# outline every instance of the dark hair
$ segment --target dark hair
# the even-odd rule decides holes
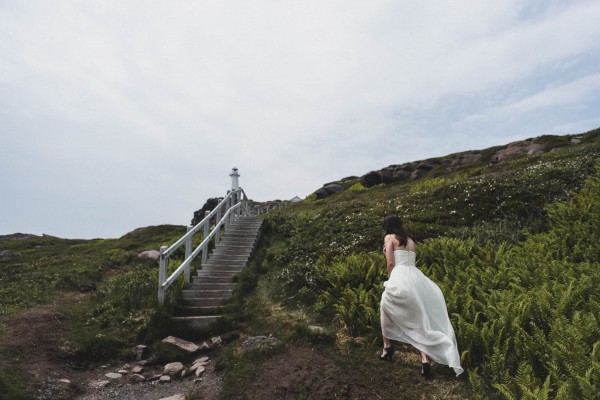
[[[408,242],[408,237],[405,230],[403,226],[402,220],[395,214],[390,214],[383,219],[382,225],[384,230],[386,234],[394,234],[400,243],[401,246],[406,246]]]

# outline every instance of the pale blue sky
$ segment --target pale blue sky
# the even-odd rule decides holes
[[[399,163],[487,147],[545,134],[574,134],[600,127],[600,0],[551,1],[503,0],[333,1],[289,0],[228,1],[4,0],[0,4],[0,234],[23,232],[73,238],[118,237],[140,226],[187,223],[208,197],[223,196],[231,183],[228,174],[233,166],[240,168],[240,184],[251,198],[263,200],[305,197],[326,182]]]

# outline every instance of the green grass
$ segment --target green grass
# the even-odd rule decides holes
[[[295,346],[312,346],[360,387],[375,387],[379,398],[392,398],[395,390],[389,382],[409,380],[413,371],[403,367],[397,371],[367,360],[378,346],[377,303],[381,288],[381,219],[391,212],[400,214],[419,247],[419,266],[440,285],[445,294],[469,379],[455,387],[449,380],[427,390],[441,398],[545,398],[583,397],[597,388],[600,333],[597,326],[600,249],[597,177],[600,172],[593,172],[600,154],[600,129],[583,134],[580,145],[570,145],[570,137],[545,136],[533,140],[555,150],[536,156],[523,155],[503,164],[490,164],[492,154],[503,146],[482,150],[479,162],[449,173],[440,167],[422,180],[378,185],[366,190],[355,176],[343,179],[344,191],[319,201],[313,196],[267,215],[267,226],[257,251],[240,277],[225,319],[206,334],[219,334],[233,341],[219,357],[218,365],[225,375],[224,394],[235,399],[261,370],[260,366],[280,356]],[[76,294],[85,295],[85,301],[65,305],[65,333],[71,343],[70,356],[89,362],[130,357],[130,348],[140,340],[155,346],[162,357],[158,340],[169,333],[193,340],[198,334],[168,323],[170,306],[177,298],[176,290],[169,292],[166,308],[156,307],[157,263],[138,260],[137,253],[172,243],[186,232],[183,226],[166,226],[141,228],[118,239],[71,240],[45,236],[22,239],[0,239],[0,250],[13,250],[20,255],[0,259],[0,318],[15,316]],[[0,398],[26,398],[26,378],[14,376],[12,366],[20,362],[14,352],[5,349],[0,356]],[[279,339],[278,345],[241,354],[235,351],[243,336],[270,333]],[[396,396],[421,395],[421,387],[413,386]],[[313,333],[307,326],[315,324],[325,327],[324,335]],[[182,249],[173,258],[183,257]],[[10,334],[2,329],[0,337]],[[390,381],[378,377],[392,376]]]

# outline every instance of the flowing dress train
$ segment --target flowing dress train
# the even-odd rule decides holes
[[[463,372],[454,331],[449,319],[444,297],[439,287],[419,270],[415,264],[416,252],[405,250],[394,250],[395,265],[391,272],[389,280],[384,283],[385,288],[380,305],[382,334],[390,339],[410,344],[427,355],[435,362],[447,365],[453,369],[457,376]]]

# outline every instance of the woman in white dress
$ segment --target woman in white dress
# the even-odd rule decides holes
[[[384,284],[385,288],[380,305],[380,316],[384,347],[380,360],[391,361],[395,352],[391,340],[409,343],[420,351],[422,364],[421,373],[425,378],[430,376],[430,359],[453,368],[457,376],[463,372],[460,361],[455,335],[448,316],[445,300],[440,288],[415,266],[415,243],[407,236],[400,218],[393,213],[384,218],[383,225],[386,234],[383,249],[386,257],[388,280]]]

